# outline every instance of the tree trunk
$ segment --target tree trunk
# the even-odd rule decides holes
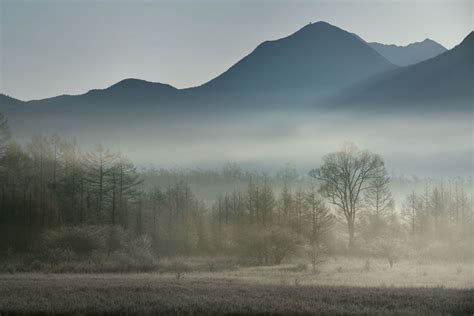
[[[348,247],[349,251],[350,251],[354,249],[354,224],[352,220],[348,221],[348,230],[349,236]]]

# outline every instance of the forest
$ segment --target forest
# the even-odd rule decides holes
[[[392,180],[381,156],[350,144],[344,145],[339,151],[324,155],[320,166],[301,175],[289,164],[274,174],[256,171],[244,171],[237,163],[226,163],[220,170],[138,167],[122,152],[114,152],[99,144],[90,150],[83,150],[74,139],[65,139],[55,134],[50,136],[38,135],[21,146],[10,133],[7,118],[1,115],[0,122],[0,251],[4,259],[0,263],[0,271],[106,272],[135,271],[175,271],[188,268],[177,258],[170,267],[164,266],[165,258],[208,257],[207,268],[214,269],[224,260],[227,264],[248,266],[277,265],[298,258],[316,270],[330,256],[340,255],[367,258],[382,258],[391,267],[403,259],[423,258],[429,260],[472,262],[474,255],[472,245],[474,241],[472,195],[472,179],[457,178],[422,183],[395,203],[392,191]]]

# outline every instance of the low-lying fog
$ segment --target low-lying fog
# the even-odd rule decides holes
[[[20,123],[10,119],[14,134],[24,142],[32,134],[42,132],[48,134],[56,131],[63,136],[74,136],[83,147],[101,143],[110,148],[124,152],[139,165],[152,164],[161,167],[181,166],[186,167],[219,168],[225,161],[239,162],[244,168],[271,171],[290,161],[302,172],[317,166],[325,153],[336,150],[346,142],[353,142],[361,148],[365,148],[382,155],[390,172],[398,174],[441,177],[450,176],[472,176],[473,131],[471,115],[424,114],[414,115],[373,115],[369,117],[360,115],[324,114],[308,113],[301,116],[279,111],[265,114],[221,116],[187,116],[183,114],[179,117],[130,117],[124,120],[103,119],[104,124],[100,125],[93,119],[71,121],[57,120],[53,123],[40,123],[32,117],[30,122]]]

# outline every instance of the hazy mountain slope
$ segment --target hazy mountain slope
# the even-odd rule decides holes
[[[394,64],[400,66],[405,66],[415,64],[437,56],[448,50],[438,43],[430,39],[425,39],[424,41],[412,43],[406,46],[389,45],[373,42],[367,44],[374,49]]]
[[[331,93],[347,85],[375,74],[395,68],[391,63],[352,34],[341,29],[324,22],[318,22],[304,27],[290,36],[277,40],[264,42],[251,53],[221,75],[199,87],[199,91],[209,94],[211,93],[252,96],[263,95],[279,98],[297,99],[303,96],[307,96],[306,100],[313,100]]]
[[[266,106],[290,105],[295,106],[309,105],[333,93],[341,88],[376,74],[392,69],[396,67],[354,35],[324,22],[318,22],[304,27],[290,36],[278,40],[264,42],[251,53],[218,77],[198,87],[180,90],[168,85],[133,79],[124,80],[106,89],[90,91],[82,95],[71,96],[67,95],[27,102],[25,106],[40,115],[51,114],[57,116],[107,114],[111,113],[116,116],[123,112],[127,115],[131,112],[154,114],[158,111],[171,111],[179,113],[194,112],[205,112],[209,109],[225,111],[243,107],[257,109]]]
[[[413,107],[428,110],[443,104],[448,111],[457,106],[472,107],[473,75],[473,37],[472,33],[457,47],[438,56],[414,65],[400,68],[392,64],[357,36],[323,22],[318,22],[304,27],[292,35],[278,40],[265,42],[221,75],[199,87],[180,90],[168,85],[129,78],[103,90],[92,90],[82,95],[72,96],[65,95],[47,99],[23,102],[0,94],[0,111],[6,112],[14,129],[25,134],[68,130],[72,136],[86,130],[114,134],[119,129],[146,125],[147,133],[154,134],[158,120],[167,124],[174,122],[179,125],[211,117],[215,120],[227,119],[235,114],[242,116],[250,114],[274,113],[276,109],[306,115],[305,105],[328,112],[334,108],[353,109],[355,105],[370,105],[382,109],[392,109],[401,113]]]
[[[67,112],[74,109],[83,111],[88,110],[94,111],[99,110],[116,110],[141,107],[143,106],[152,107],[159,104],[165,104],[176,98],[179,90],[169,85],[158,83],[154,83],[136,79],[125,79],[105,89],[95,89],[81,95],[66,95],[40,100],[28,102],[29,104],[46,109],[50,109],[55,111],[63,111]]]
[[[22,101],[0,93],[0,105],[3,107],[13,107],[18,106],[24,103],[26,103]]]
[[[474,85],[474,35],[472,31],[458,46],[436,57],[414,65],[401,68],[374,77],[361,84],[356,85],[344,93],[336,102],[342,104],[375,105],[379,107],[396,105],[400,112],[403,106],[425,110],[429,110],[434,107],[442,107],[446,110],[457,108],[472,109]]]

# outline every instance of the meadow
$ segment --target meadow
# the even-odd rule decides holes
[[[237,314],[271,313],[282,314],[294,313],[313,314],[388,314],[401,315],[419,314],[432,315],[459,314],[471,315],[474,311],[474,276],[472,264],[399,261],[391,269],[384,260],[371,259],[368,267],[365,258],[333,257],[314,271],[303,263],[289,263],[275,266],[245,267],[230,267],[215,272],[210,265],[208,270],[192,270],[193,264],[189,258],[185,269],[164,272],[134,273],[87,274],[17,273],[0,275],[0,312],[7,315],[13,313],[58,314],[101,314],[105,313],[134,314],[220,314],[224,313]]]

